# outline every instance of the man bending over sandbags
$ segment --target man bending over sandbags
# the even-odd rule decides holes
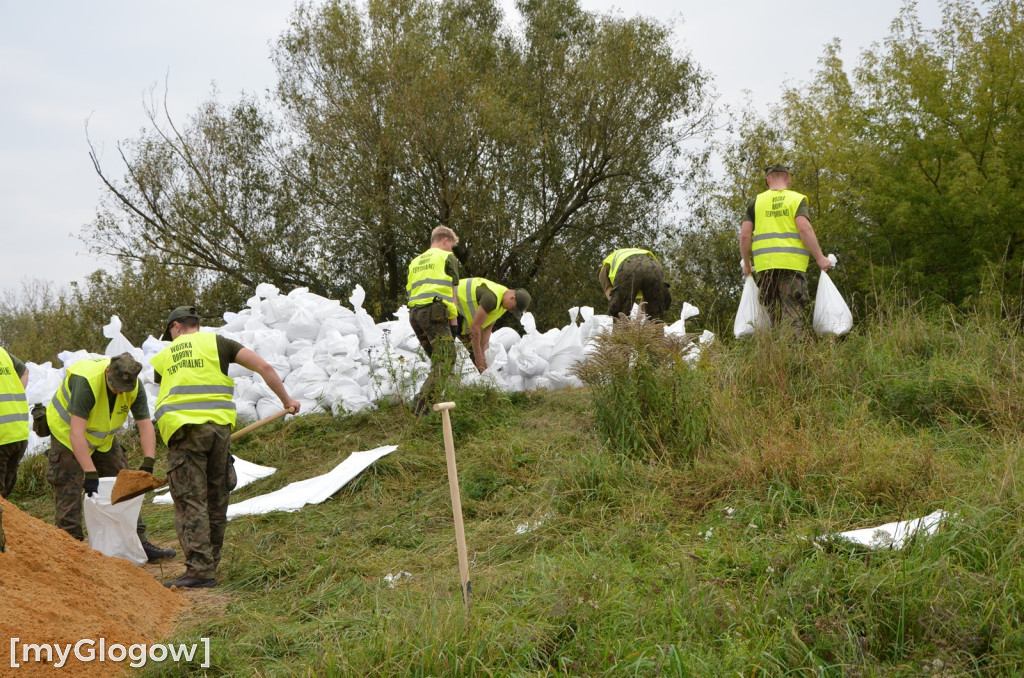
[[[459,316],[460,337],[464,343],[469,339],[468,346],[475,365],[480,373],[487,369],[485,353],[489,346],[489,339],[494,323],[507,312],[511,312],[516,319],[520,319],[532,300],[526,289],[510,289],[480,277],[460,279],[456,289],[456,305]]]
[[[286,408],[297,414],[301,404],[289,395],[274,368],[254,352],[237,342],[213,333],[201,332],[199,317],[194,307],[181,306],[171,311],[162,340],[172,342],[150,360],[160,387],[154,414],[160,433],[168,448],[168,480],[174,504],[176,530],[185,556],[186,573],[164,585],[182,588],[208,588],[217,586],[216,571],[220,561],[226,528],[229,495],[237,480],[229,449],[231,432],[236,422],[236,409],[233,401],[234,381],[228,375],[228,367],[233,362],[260,374]]]
[[[129,465],[114,433],[124,424],[130,411],[138,428],[143,455],[142,470],[152,473],[155,456],[155,432],[150,416],[146,394],[137,377],[143,367],[127,352],[113,358],[85,359],[71,365],[47,409],[47,421],[51,437],[51,447],[48,457],[47,480],[55,489],[55,524],[78,540],[85,539],[82,524],[82,492],[91,495],[98,492],[99,477],[113,477]],[[137,532],[149,562],[174,557],[174,549],[162,549],[150,544],[146,538],[145,527],[140,515]]]

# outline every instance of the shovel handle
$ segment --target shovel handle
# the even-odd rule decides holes
[[[293,409],[289,408],[290,409],[284,409],[276,413],[266,417],[248,425],[241,429],[232,433],[230,439],[232,442],[244,435],[258,428],[274,421],[290,413],[293,413]]]

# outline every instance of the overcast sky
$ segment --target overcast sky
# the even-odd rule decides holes
[[[277,82],[269,57],[271,44],[285,28],[295,2],[288,0],[182,0],[172,3],[119,0],[37,2],[0,0],[0,228],[3,238],[0,260],[0,292],[19,289],[26,280],[41,279],[64,285],[102,267],[115,267],[110,258],[92,259],[77,234],[93,218],[102,188],[89,160],[85,126],[109,173],[118,178],[124,173],[116,161],[116,143],[135,136],[147,123],[142,102],[154,91],[162,98],[166,80],[170,114],[181,121],[217,88],[221,102],[234,102],[243,91],[261,96]],[[586,10],[646,15],[675,23],[678,49],[689,52],[713,77],[721,102],[740,105],[748,92],[757,105],[775,103],[782,83],[808,81],[825,44],[837,36],[842,42],[844,63],[850,70],[863,50],[886,36],[903,0],[863,0],[857,4],[828,0],[796,0],[775,4],[757,0],[630,0],[580,0]],[[927,29],[939,25],[938,0],[922,0],[917,7]]]

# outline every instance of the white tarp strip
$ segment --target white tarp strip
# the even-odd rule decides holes
[[[248,499],[238,503],[229,505],[227,514],[228,520],[238,516],[263,514],[274,511],[296,511],[308,504],[317,504],[326,500],[378,459],[396,450],[397,445],[388,445],[365,451],[355,452],[328,473],[306,480],[294,482],[276,491]]]
[[[250,462],[235,456],[234,463],[237,479],[236,490],[257,480],[272,475],[277,469],[273,467],[263,466]],[[165,491],[163,494],[159,494],[153,498],[153,503],[158,504],[172,504],[173,500],[169,492]]]
[[[915,534],[930,535],[936,532],[940,524],[947,516],[945,511],[939,510],[920,518],[912,520],[892,522],[873,528],[868,528],[821,536],[819,540],[824,541],[843,540],[852,542],[873,549],[884,548],[901,549]]]

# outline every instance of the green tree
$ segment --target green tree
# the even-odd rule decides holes
[[[523,21],[518,30],[506,25],[495,0],[371,0],[363,6],[349,0],[333,0],[322,5],[300,5],[273,52],[280,76],[274,106],[284,114],[277,120],[250,100],[225,109],[213,103],[202,108],[181,131],[168,119],[120,150],[129,174],[117,183],[96,166],[111,192],[88,236],[98,248],[132,257],[154,255],[170,264],[196,267],[250,288],[263,279],[285,289],[301,285],[328,296],[343,297],[356,282],[368,289],[368,309],[383,317],[403,302],[407,262],[427,245],[430,230],[439,223],[455,228],[462,240],[456,251],[465,275],[485,276],[509,285],[533,288],[539,321],[562,323],[564,310],[601,294],[593,277],[608,248],[657,240],[674,187],[704,156],[686,156],[682,144],[708,130],[710,115],[704,88],[706,77],[690,59],[673,53],[669,28],[651,20],[603,16],[583,11],[575,0],[519,3]]]

